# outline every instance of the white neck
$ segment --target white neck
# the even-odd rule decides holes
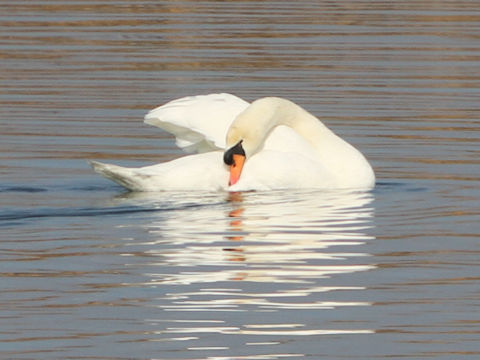
[[[261,149],[265,140],[276,126],[285,125],[290,127],[311,144],[316,154],[315,158],[333,173],[346,178],[352,178],[363,175],[374,178],[370,165],[359,151],[331,131],[317,118],[299,106],[288,100],[274,97],[267,97],[255,101],[240,114],[233,122],[227,134],[227,149],[242,140],[242,145],[248,158]],[[288,150],[289,143],[285,143],[285,149]]]
[[[270,133],[276,126],[283,125],[289,126],[310,143],[312,147],[321,153],[328,146],[331,141],[344,141],[339,138],[314,116],[296,104],[288,100],[275,97],[266,97],[255,101],[242,113],[236,118],[231,127],[227,136],[227,144],[233,145],[240,140],[246,140],[246,146],[250,148],[248,152],[252,154],[258,150]]]

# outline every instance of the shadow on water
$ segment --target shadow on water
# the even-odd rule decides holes
[[[15,224],[20,224],[22,220],[49,218],[62,218],[112,216],[119,215],[165,211],[177,210],[183,207],[197,207],[206,206],[201,202],[178,202],[174,203],[170,201],[140,202],[130,203],[121,200],[131,199],[142,196],[137,194],[123,191],[113,197],[112,201],[108,201],[108,205],[97,203],[90,207],[83,207],[76,204],[72,204],[68,207],[60,207],[53,204],[49,203],[49,194],[52,198],[60,197],[62,192],[65,194],[72,192],[83,192],[87,198],[97,193],[105,195],[105,190],[115,189],[122,189],[116,186],[106,188],[102,186],[88,185],[90,186],[78,186],[68,187],[62,186],[44,187],[6,186],[0,187],[0,193],[6,196],[18,193],[31,194],[42,193],[43,197],[40,202],[43,206],[39,205],[22,208],[18,207],[7,207],[0,210],[0,227],[3,221],[9,222],[2,225],[11,224],[10,221],[16,221]],[[171,198],[171,195],[159,193],[154,198],[162,198],[166,199]],[[184,194],[178,194],[172,198],[185,198]],[[153,195],[144,195],[145,200]]]
[[[0,187],[0,192],[6,195],[18,193],[32,194],[45,193],[45,204],[48,203],[48,193],[58,195],[62,192],[79,191],[89,195],[96,192],[103,194],[106,190],[120,190],[120,192],[114,195],[108,203],[109,207],[98,204],[94,207],[74,207],[37,206],[26,208],[17,208],[13,207],[0,210],[0,221],[5,221],[41,218],[66,217],[81,217],[118,215],[179,210],[192,207],[194,208],[214,205],[209,201],[214,200],[219,205],[233,200],[232,193],[220,192],[134,192],[126,191],[116,185],[108,187],[95,185],[69,186],[71,187],[59,186],[42,187],[10,186],[6,185]],[[255,194],[266,199],[273,194],[281,199],[285,197],[285,201],[290,202],[288,195],[291,191],[285,190],[267,192],[244,192],[243,194]],[[405,185],[398,183],[382,183],[381,189],[392,189]],[[338,194],[351,192],[335,192],[329,191],[325,192],[319,191],[323,198],[327,194]],[[323,201],[330,201],[329,198]],[[298,190],[293,192],[297,194]]]

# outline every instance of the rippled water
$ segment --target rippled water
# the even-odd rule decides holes
[[[480,352],[479,218],[480,8],[478,1],[296,1],[42,1],[0,1],[0,276],[0,357],[7,359],[382,359],[391,358],[478,359]],[[219,91],[232,92],[248,100],[268,95],[287,96],[323,119],[329,126],[360,149],[374,165],[378,181],[376,188],[369,193],[301,191],[287,192],[132,194],[90,171],[84,159],[98,159],[129,166],[151,164],[181,156],[170,136],[141,122],[146,111],[175,97]]]

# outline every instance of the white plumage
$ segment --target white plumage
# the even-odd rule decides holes
[[[251,104],[231,94],[212,94],[178,99],[150,111],[145,117],[145,123],[159,127],[173,134],[179,147],[188,152],[198,153],[164,163],[140,168],[127,168],[91,161],[95,171],[131,190],[139,191],[194,190],[210,191],[225,190],[231,191],[300,188],[352,188],[367,189],[374,186],[375,178],[372,168],[361,153],[330,130],[315,117],[297,105],[287,100],[278,98],[262,98]],[[223,153],[241,139],[245,149],[246,159],[239,181],[229,187],[229,167],[223,163]]]

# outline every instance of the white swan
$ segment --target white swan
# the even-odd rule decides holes
[[[369,189],[375,185],[374,172],[365,158],[358,150],[336,135],[314,116],[289,100],[273,97],[261,98],[250,104],[232,94],[213,94],[183,98],[172,101],[149,112],[145,117],[145,123],[159,127],[175,135],[177,145],[187,151],[199,153],[168,162],[140,168],[128,168],[91,161],[91,165],[95,171],[131,190],[138,191],[188,190],[227,190],[231,191],[279,189],[284,188],[320,188],[331,189],[350,188]]]

